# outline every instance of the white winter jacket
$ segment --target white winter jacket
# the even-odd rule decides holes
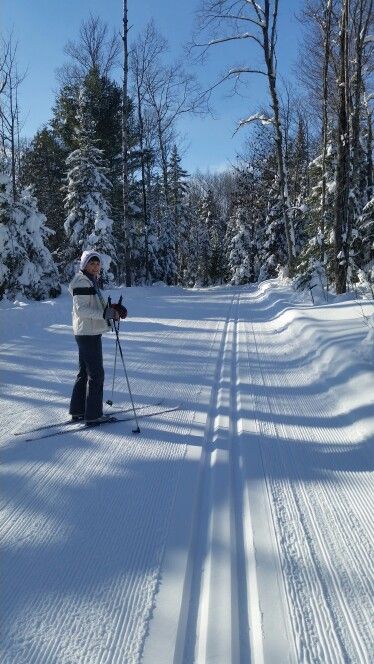
[[[72,323],[74,335],[98,335],[108,330],[108,326],[107,322],[103,317],[103,307],[92,282],[81,270],[74,277],[69,285],[69,291],[73,297]]]

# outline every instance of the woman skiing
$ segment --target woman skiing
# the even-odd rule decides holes
[[[83,252],[80,262],[80,269],[69,285],[69,291],[73,298],[72,322],[73,329],[79,352],[79,368],[72,394],[69,412],[74,420],[84,419],[87,425],[93,425],[105,421],[106,417],[103,413],[103,396],[104,372],[101,335],[111,327],[110,320],[118,321],[119,313],[114,307],[106,306],[98,285],[98,279],[101,267],[101,261],[99,253],[95,251],[89,250]]]

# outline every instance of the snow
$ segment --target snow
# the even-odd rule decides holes
[[[12,435],[27,428],[65,419],[76,366],[76,349],[70,325],[71,301],[66,289],[57,300],[1,302],[2,330],[1,351],[3,374],[1,446],[3,499],[1,523],[2,555],[2,663],[7,664],[188,663],[373,662],[373,592],[372,446],[374,438],[373,301],[344,296],[313,306],[309,297],[295,293],[286,278],[249,286],[185,290],[160,284],[147,288],[130,288],[122,292],[130,315],[121,325],[121,338],[135,405],[152,407],[162,397],[165,407],[182,403],[178,410],[140,419],[141,434],[134,436],[130,421],[39,440]],[[115,344],[110,333],[103,339],[107,399],[111,392]],[[125,380],[118,367],[113,407],[129,406]],[[114,302],[121,291],[112,290]]]

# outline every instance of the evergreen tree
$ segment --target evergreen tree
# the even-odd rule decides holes
[[[169,285],[176,285],[178,273],[177,262],[176,235],[176,230],[173,218],[170,216],[168,206],[165,206],[163,211],[161,213],[161,217],[159,221],[159,229],[160,227],[158,244],[159,248],[159,261],[161,269],[161,278]]]
[[[307,207],[306,220],[306,239],[300,253],[297,268],[298,275],[296,281],[296,285],[301,288],[307,287],[312,288],[319,286],[326,289],[333,279],[333,257],[334,253],[333,240],[333,210],[335,186],[336,158],[336,153],[331,133],[327,147],[324,166],[325,172],[325,213],[322,221],[322,189],[323,154],[318,155],[309,165],[310,193],[306,200]]]
[[[26,259],[22,268],[22,272],[19,271],[17,278],[20,288],[26,297],[37,300],[41,300],[50,297],[55,297],[61,293],[57,269],[54,263],[52,256],[45,243],[53,231],[46,226],[46,217],[38,209],[38,205],[31,188],[26,188],[21,192],[21,196],[14,207],[13,214],[14,224],[25,252]]]
[[[224,268],[224,246],[225,228],[215,196],[211,188],[209,188],[203,205],[205,207],[206,223],[209,234],[209,252],[210,256],[208,266],[209,282],[213,284],[219,283],[222,279]]]
[[[268,194],[267,211],[264,226],[264,234],[262,238],[262,245],[260,249],[260,269],[259,280],[273,278],[277,276],[281,267],[287,265],[287,249],[283,218],[284,214],[283,204],[283,200],[279,193],[280,181],[276,175]]]
[[[170,216],[176,232],[176,256],[178,269],[179,281],[182,281],[182,276],[185,269],[188,258],[186,254],[187,246],[186,240],[187,230],[187,220],[188,214],[185,202],[188,189],[188,185],[186,181],[188,174],[181,166],[181,160],[177,147],[174,143],[168,168],[169,204]]]
[[[299,112],[298,118],[296,134],[290,141],[289,151],[287,163],[289,178],[289,198],[291,206],[290,214],[293,216],[293,224],[295,232],[295,239],[296,253],[299,254],[307,239],[305,225],[307,222],[305,215],[307,208],[307,201],[310,191],[310,183],[309,166],[310,158],[306,122]]]
[[[38,206],[41,212],[46,216],[48,225],[54,232],[48,239],[47,244],[51,251],[60,253],[65,240],[65,235],[63,226],[64,220],[64,212],[62,187],[65,171],[65,164],[67,153],[53,131],[46,127],[37,132],[34,138],[22,157],[21,167],[20,184],[24,187],[31,185],[38,201]]]
[[[95,138],[95,125],[90,113],[87,101],[82,90],[77,118],[76,134],[78,148],[70,153],[66,161],[69,170],[67,177],[65,207],[67,214],[64,226],[69,245],[65,255],[66,267],[65,274],[69,279],[74,271],[74,262],[83,249],[95,249],[102,255],[103,263],[103,269],[102,276],[105,283],[109,283],[113,278],[113,271],[115,267],[115,253],[112,232],[113,221],[110,217],[110,207],[108,201],[108,196],[111,189],[111,184],[106,175],[107,170],[104,165],[102,150],[96,147],[97,142]]]
[[[122,91],[120,86],[105,75],[101,75],[97,68],[91,67],[79,86],[76,82],[62,87],[56,99],[51,126],[56,137],[68,154],[78,148],[78,137],[76,132],[77,116],[79,112],[80,96],[82,90],[93,121],[94,138],[96,142],[96,147],[102,150],[102,157],[108,169],[106,175],[111,184],[111,188],[107,195],[107,199],[110,205],[113,222],[113,235],[116,240],[118,261],[121,261],[121,249],[123,242],[122,167],[121,152],[122,130],[121,125]],[[129,146],[132,154],[138,138],[133,117],[133,104],[128,99],[129,119]],[[130,153],[130,174],[138,167],[139,157],[135,158]]]
[[[231,274],[231,283],[234,285],[241,285],[255,281],[254,253],[253,230],[251,221],[248,217],[248,211],[239,205],[234,210],[230,226],[231,239],[229,243],[229,267]]]
[[[0,299],[13,290],[13,285],[12,281],[14,272],[18,263],[21,263],[24,255],[16,240],[12,226],[12,186],[10,177],[5,172],[1,171],[0,174]]]
[[[153,186],[148,185],[148,227],[147,231],[148,245],[148,255],[147,255],[149,275],[151,282],[159,280],[162,278],[162,270],[160,262],[160,245],[159,241],[160,233],[160,227],[162,215],[160,196],[160,190],[161,186],[159,178],[156,178]]]
[[[373,295],[374,283],[374,196],[364,207],[361,215],[358,221],[358,232],[356,242],[353,244],[356,251],[356,262],[358,269],[358,278],[365,283],[370,288]]]
[[[38,209],[36,200],[32,193],[30,188],[23,190],[15,203],[12,199],[10,178],[3,172],[0,177],[0,245],[2,258],[0,265],[0,297],[14,298],[19,292],[29,298],[39,300],[59,295],[61,291],[57,270],[51,254],[45,245],[45,241],[52,232],[45,224],[46,218]]]
[[[211,192],[208,191],[204,196],[199,207],[196,228],[196,247],[197,251],[196,274],[195,286],[205,287],[211,284],[211,271],[212,251],[210,239],[210,226],[209,228],[211,212]]]

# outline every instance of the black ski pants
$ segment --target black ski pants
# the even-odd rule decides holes
[[[77,343],[79,351],[79,368],[72,394],[69,411],[71,415],[83,415],[86,420],[92,420],[102,416],[103,412],[103,395],[104,373],[101,335],[76,335],[75,339]]]

